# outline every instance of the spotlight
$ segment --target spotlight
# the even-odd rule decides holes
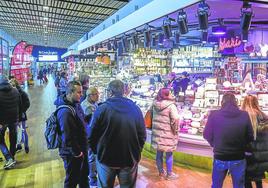
[[[167,39],[169,39],[172,35],[171,29],[171,25],[169,24],[165,24],[167,25],[163,25],[162,28],[163,31],[166,38]]]
[[[241,21],[240,26],[242,31],[248,31],[250,28],[252,18],[253,14],[253,12],[251,8],[251,6],[248,2],[244,2],[243,5],[243,7],[241,9]]]
[[[159,33],[158,38],[158,45],[163,45],[164,39],[164,34],[163,33]]]
[[[184,10],[180,10],[178,14],[178,16],[177,20],[180,33],[180,34],[184,34],[188,33],[187,17],[186,12]]]
[[[207,43],[208,39],[208,32],[206,31],[202,31],[202,43],[205,43],[203,44]]]
[[[139,41],[138,40],[138,36],[135,32],[135,34],[133,34],[131,40],[133,49],[135,49],[137,46]]]
[[[248,31],[243,31],[242,34],[242,42],[247,42],[248,40]]]
[[[121,41],[122,43],[123,51],[126,52],[128,51],[128,41],[126,37],[123,37]]]
[[[148,31],[145,31],[144,34],[144,47],[149,47],[150,46],[151,36],[149,29]]]
[[[209,13],[208,15],[210,7],[209,6],[205,1],[203,1],[199,3],[198,8],[198,12],[197,10],[198,16],[199,26],[201,30],[207,30],[208,28],[208,19]]]
[[[115,38],[112,45],[113,49],[113,50],[117,50],[118,47],[116,39]]]
[[[108,41],[107,45],[107,49],[108,51],[112,50],[112,45],[110,41]]]
[[[181,34],[177,33],[175,35],[175,43],[178,44],[180,43],[180,35]]]

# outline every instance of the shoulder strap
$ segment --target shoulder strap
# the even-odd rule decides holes
[[[71,111],[74,117],[76,116],[76,114],[75,110],[72,106],[68,105],[62,105],[58,106],[58,108],[56,110],[57,113],[61,108],[69,108]]]

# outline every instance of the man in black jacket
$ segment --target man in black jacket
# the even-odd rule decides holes
[[[8,169],[13,168],[16,162],[14,158],[16,151],[16,145],[17,135],[16,128],[19,116],[20,97],[19,93],[17,89],[12,87],[8,80],[4,75],[0,75],[0,111],[1,109],[0,118],[0,147],[1,151],[7,162],[4,166],[4,169]],[[5,132],[8,126],[9,132],[10,150],[8,150],[8,149],[5,142]]]
[[[90,146],[95,154],[97,154],[97,160],[96,158],[98,177],[98,187],[113,187],[115,178],[117,175],[119,179],[120,187],[127,187],[131,188],[135,186],[137,175],[138,163],[141,157],[141,152],[146,139],[146,132],[142,113],[133,101],[124,97],[124,83],[119,80],[115,80],[109,83],[107,91],[108,93],[108,99],[103,104],[98,107],[94,113],[93,118],[90,124],[91,130],[89,141]]]
[[[220,110],[212,111],[209,116],[204,132],[204,137],[209,143],[213,147],[214,157],[212,177],[212,188],[221,188],[226,175],[229,170],[232,177],[233,187],[238,188],[243,188],[245,179],[245,171],[246,167],[245,154],[246,147],[253,139],[253,131],[250,119],[248,113],[244,111],[239,110],[237,104],[236,99],[234,95],[230,93],[226,93],[222,99],[222,106]]]
[[[59,106],[64,105],[68,105],[68,108],[62,108],[58,111],[57,116],[59,123],[61,131],[61,137],[62,141],[61,145],[59,149],[59,154],[63,160],[66,173],[64,184],[64,188],[74,188],[79,184],[80,188],[89,188],[88,174],[89,176],[88,160],[88,156],[87,152],[88,150],[86,134],[84,123],[83,124],[84,119],[82,110],[79,102],[82,95],[82,87],[80,82],[76,81],[72,81],[67,84],[66,94],[62,95],[55,101],[55,105]]]

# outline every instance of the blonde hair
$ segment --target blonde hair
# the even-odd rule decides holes
[[[261,111],[261,110],[259,106],[258,100],[256,96],[251,95],[247,95],[249,96],[246,96],[243,102],[242,106],[242,110],[244,110],[248,112],[252,125],[254,133],[254,139],[256,139],[257,134],[258,122],[258,118],[263,118],[267,116]]]

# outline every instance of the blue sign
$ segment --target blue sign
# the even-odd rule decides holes
[[[61,57],[62,55],[67,52],[67,49],[65,48],[57,48],[51,47],[37,46],[33,46],[32,56],[39,62],[64,62],[63,58],[62,60]]]

